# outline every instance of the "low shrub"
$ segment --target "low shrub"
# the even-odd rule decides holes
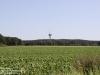
[[[81,71],[85,74],[83,75],[90,75],[92,72],[92,75],[95,75],[97,71],[98,73],[100,70],[100,56],[96,55],[86,55],[82,57],[81,57],[76,60],[74,65],[75,69],[79,72]]]
[[[8,45],[3,44],[0,44],[0,47],[6,47]]]

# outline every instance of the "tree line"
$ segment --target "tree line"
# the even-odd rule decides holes
[[[38,40],[26,40],[22,41],[25,43],[23,44],[27,46],[30,45],[36,45],[47,46],[45,45],[50,46],[96,46],[100,45],[100,42],[98,41],[91,41],[87,40],[73,39],[42,39]]]
[[[100,41],[92,41],[88,40],[74,39],[47,39],[33,40],[22,40],[16,37],[9,37],[3,36],[1,33],[0,35],[0,45],[5,45],[12,46],[21,45],[28,46],[32,45],[32,46],[36,45],[45,46],[100,46]]]
[[[20,39],[16,37],[6,37],[1,34],[0,35],[0,45],[6,45],[10,46],[19,45],[23,45],[23,41]]]

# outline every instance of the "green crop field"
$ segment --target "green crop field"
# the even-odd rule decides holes
[[[14,70],[24,70],[24,73],[21,74],[21,73],[17,75],[81,75],[86,74],[81,71],[76,70],[75,67],[75,66],[79,66],[76,64],[75,64],[77,60],[83,56],[88,55],[88,56],[91,55],[95,56],[100,55],[100,48],[99,46],[95,47],[97,46],[67,46],[69,47],[65,46],[10,46],[6,47],[0,47],[0,67],[3,68],[10,68]],[[86,75],[89,75],[94,75],[94,72],[93,73],[93,74],[92,74],[92,70],[91,73]],[[99,70],[98,73],[95,74],[98,75],[99,75]],[[95,71],[95,73],[96,72],[98,71]],[[5,74],[0,74],[3,75]]]

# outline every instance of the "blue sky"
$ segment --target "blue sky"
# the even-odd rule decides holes
[[[100,0],[0,0],[0,33],[5,36],[8,36],[17,37],[23,40],[27,40],[44,39],[48,39],[49,37],[48,35],[50,31],[52,34],[52,39],[77,39],[94,40],[100,40]]]

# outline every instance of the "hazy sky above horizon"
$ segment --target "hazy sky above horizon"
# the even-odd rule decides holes
[[[44,39],[48,39],[49,37],[48,35],[50,31],[52,35],[52,39],[77,39],[94,40],[100,40],[100,34],[99,36],[100,30],[100,0],[0,0],[0,33],[5,36],[8,36],[17,37],[23,40],[27,40]]]

